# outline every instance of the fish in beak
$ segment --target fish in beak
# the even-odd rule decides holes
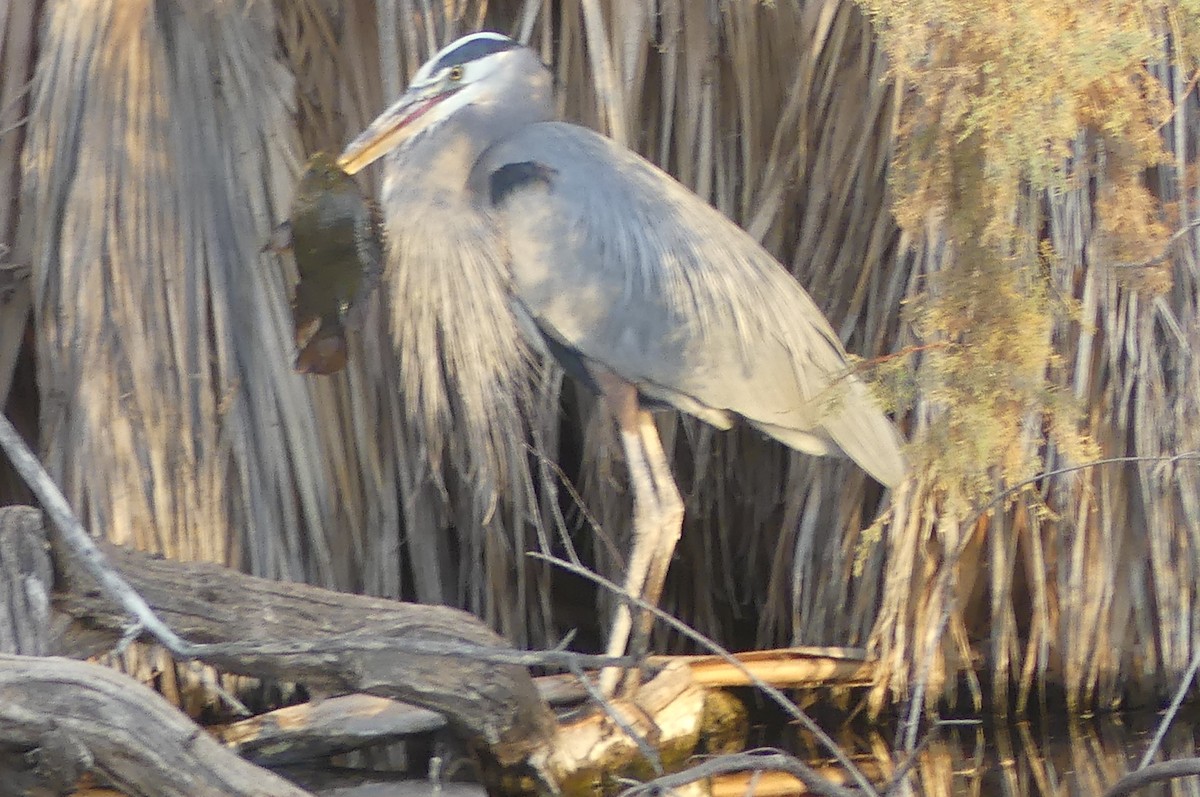
[[[370,292],[379,281],[383,259],[382,230],[377,210],[364,194],[353,177],[345,173],[330,155],[319,153],[309,159],[294,196],[289,220],[272,239],[273,249],[291,249],[299,277],[292,304],[295,339],[299,351],[295,365],[297,372],[312,374],[332,374],[345,367],[348,355],[347,330],[359,327]]]

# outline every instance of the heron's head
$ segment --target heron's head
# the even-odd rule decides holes
[[[549,108],[550,79],[547,71],[533,52],[506,36],[496,33],[475,33],[459,39],[445,47],[422,66],[415,75],[409,87],[397,102],[385,111],[348,145],[338,160],[338,165],[347,173],[354,174],[424,131],[431,130],[464,108],[530,103]]]

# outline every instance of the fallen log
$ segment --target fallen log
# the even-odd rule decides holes
[[[176,562],[105,544],[103,553],[118,573],[176,633],[193,643],[239,642],[220,646],[203,660],[226,672],[297,682],[328,693],[357,692],[412,703],[446,716],[449,725],[504,767],[531,759],[538,774],[552,781],[589,779],[636,762],[648,738],[671,752],[673,758],[687,757],[698,738],[704,696],[684,667],[669,667],[629,701],[619,701],[613,709],[620,721],[596,712],[559,730],[524,667],[413,651],[404,646],[433,642],[456,643],[500,651],[507,646],[473,617],[449,608],[411,605],[250,577],[210,564]],[[74,556],[51,538],[57,577],[51,603],[56,612],[71,619],[51,641],[52,649],[80,656],[109,649],[123,635],[128,617],[74,561]],[[1,514],[19,518],[24,533],[40,529],[26,510],[8,510]],[[308,718],[321,713],[320,705],[290,710]],[[408,715],[431,726],[434,718],[421,713]],[[300,747],[321,750],[310,742]],[[333,736],[345,737],[346,727]]]
[[[631,698],[558,727],[516,653],[474,617],[450,608],[407,604],[246,576],[215,565],[175,562],[106,544],[102,554],[133,591],[206,662],[223,671],[276,680],[300,682],[321,694],[356,692],[406,702],[438,713],[480,754],[503,767],[529,762],[543,782],[588,788],[596,782],[612,784],[619,773],[649,778],[653,758],[675,769],[691,755],[704,731],[706,695],[683,662],[672,663]],[[15,572],[23,586],[4,595],[15,628],[21,615],[49,605],[57,615],[35,640],[39,650],[84,656],[109,649],[125,635],[130,618],[55,535],[50,538],[55,577],[51,598],[37,597],[47,582],[44,533],[39,512],[26,508],[0,509],[0,570]],[[107,774],[103,757],[116,755],[114,746],[74,734],[54,736],[57,712],[108,712],[124,725],[154,729],[158,718],[132,719],[132,707],[80,694],[74,709],[69,698],[71,678],[62,677],[62,702],[47,704],[49,726],[14,701],[9,714],[0,714],[0,730],[8,729],[34,749],[59,750],[54,770],[69,774],[90,768]],[[363,730],[329,712],[324,717],[319,703],[241,726],[242,745],[294,746],[292,760],[354,746],[353,736]],[[428,712],[363,703],[365,712],[392,712],[383,726],[431,729],[441,721]],[[271,722],[287,724],[292,713],[325,736],[297,742],[269,732]],[[13,684],[27,702],[33,688],[29,673],[33,659]],[[187,793],[241,793],[232,784],[221,783],[211,792],[192,787]],[[204,733],[177,711],[172,716],[197,739]],[[144,790],[134,783],[132,794],[174,793],[166,785]],[[154,738],[131,737],[128,743],[149,745],[144,755],[154,754]],[[377,740],[378,724],[358,737],[359,743]],[[133,682],[106,670],[109,685]],[[24,639],[46,622],[25,622]],[[736,711],[718,724],[737,726]],[[126,784],[120,771],[113,781]]]
[[[0,655],[0,761],[5,761],[4,794],[65,794],[84,772],[97,772],[126,794],[167,797],[224,797],[228,795],[264,797],[303,797],[309,793],[271,773],[239,758],[205,733],[158,694],[124,675],[98,665],[61,658]]]
[[[302,682],[315,692],[361,692],[408,702],[438,712],[479,752],[505,767],[523,761],[532,750],[546,747],[555,732],[554,717],[538,695],[524,667],[420,651],[421,644],[507,652],[506,643],[472,615],[446,607],[416,605],[333,592],[305,585],[262,580],[210,564],[176,562],[105,544],[104,554],[120,574],[178,634],[196,643],[221,643],[202,659],[223,671],[276,680]],[[111,649],[123,636],[130,620],[54,535],[49,544],[40,511],[27,507],[0,508],[0,652],[49,653],[81,658]],[[14,729],[21,715],[15,707],[9,721]],[[28,733],[39,737],[41,726],[33,725]]]
[[[394,741],[409,735],[435,731],[446,727],[446,719],[439,713],[383,698],[359,694],[351,694],[281,708],[253,717],[208,729],[219,739],[240,754],[261,764],[280,765],[311,761],[365,747]]]
[[[830,647],[794,647],[781,649],[753,651],[733,654],[743,667],[736,667],[721,656],[711,655],[667,656],[650,656],[650,664],[664,664],[670,661],[682,661],[688,664],[697,682],[710,687],[754,686],[754,679],[782,688],[800,688],[868,686],[873,683],[875,664],[862,649]]]
[[[445,719],[439,714],[382,698],[353,694],[283,708],[208,729],[244,755],[263,763],[275,764],[302,761],[445,728]],[[795,647],[733,654],[753,677],[777,687],[812,689],[825,686],[847,687],[868,684],[874,664],[860,648]],[[720,704],[728,700],[727,693],[714,687],[740,687],[754,683],[746,674],[719,656],[655,656],[648,657],[652,668],[663,668],[673,664],[686,664],[696,684],[709,690],[706,699]],[[576,705],[588,699],[586,691],[573,673],[535,677],[534,683],[543,700],[552,706]],[[706,726],[722,719],[707,702],[704,722]],[[560,736],[567,737],[574,732],[571,725],[560,728]],[[709,742],[708,753],[716,753]]]
[[[539,697],[526,668],[461,657],[410,652],[406,643],[419,650],[421,643],[457,643],[469,648],[507,650],[506,642],[471,615],[449,607],[420,605],[340,593],[307,585],[255,578],[213,564],[177,562],[106,544],[103,551],[121,575],[177,634],[195,643],[238,642],[223,652],[206,653],[201,659],[223,671],[273,680],[302,682],[312,690],[333,694],[359,692],[406,702],[444,714],[452,728],[505,765],[519,763],[534,749],[545,746],[554,733],[554,717]],[[56,646],[75,655],[108,649],[121,637],[129,618],[100,591],[87,573],[72,566],[73,556],[55,546],[54,561],[59,573],[52,606],[74,621],[63,633]]]

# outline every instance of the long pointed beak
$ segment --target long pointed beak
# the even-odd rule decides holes
[[[354,175],[428,126],[434,119],[426,114],[456,91],[433,93],[427,88],[419,90],[410,89],[395,104],[380,115],[355,139],[348,145],[338,159],[338,166],[350,175]]]

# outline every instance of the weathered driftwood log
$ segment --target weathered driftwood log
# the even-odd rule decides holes
[[[874,682],[875,662],[869,659],[865,650],[857,648],[807,646],[782,649],[754,651],[734,654],[743,668],[736,667],[722,657],[713,655],[671,656],[650,656],[649,663],[663,665],[670,661],[682,661],[688,664],[696,681],[703,686],[720,687],[749,686],[754,684],[749,675],[775,687],[799,688],[867,686]]]
[[[649,763],[641,759],[641,745],[622,728],[623,724],[652,746],[668,768],[675,768],[693,752],[701,736],[705,692],[695,683],[686,665],[674,662],[640,688],[632,698],[614,701],[610,709],[621,717],[621,724],[607,713],[595,712],[563,727],[553,745],[534,755],[538,769],[547,774],[568,794],[587,793],[593,784],[607,784],[600,791],[607,794],[615,777],[627,774],[650,775]]]
[[[213,564],[176,562],[109,545],[104,551],[124,578],[179,635],[195,643],[238,642],[230,651],[203,655],[203,660],[226,672],[304,683],[310,688],[331,693],[360,692],[407,702],[445,714],[452,727],[507,766],[524,760],[530,751],[545,746],[554,733],[554,719],[524,668],[468,658],[409,652],[404,645],[441,642],[496,649],[508,648],[505,642],[473,616],[450,607],[418,605],[341,593],[315,587],[251,577]],[[96,589],[91,577],[71,565],[71,554],[54,550],[58,576],[53,606],[74,620],[58,646],[77,655],[111,643],[121,635],[129,619]]]
[[[397,740],[410,735],[440,730],[447,726],[445,717],[435,712],[383,698],[359,694],[349,694],[276,709],[256,716],[208,728],[211,733],[240,754],[258,762],[272,766],[303,762]],[[533,679],[539,693],[550,706],[577,704],[587,699],[586,691],[574,674],[543,676]]]
[[[283,708],[209,729],[228,745],[256,761],[273,765],[314,759],[445,727],[443,715],[381,698],[353,694]],[[751,674],[774,686],[813,688],[826,685],[849,686],[868,683],[872,665],[860,650],[824,647],[758,651],[735,654]],[[696,684],[702,687],[746,686],[751,682],[746,674],[718,656],[651,656],[649,661],[654,668],[676,663],[686,663]],[[569,674],[541,676],[533,680],[543,700],[552,706],[575,705],[589,698],[576,675]],[[579,734],[592,734],[590,719],[561,726],[555,747],[576,747]],[[709,703],[729,702],[729,694],[719,689],[707,692],[704,713],[704,726],[721,721],[722,716]],[[711,736],[705,736],[708,753],[734,751],[713,749]],[[731,737],[744,743],[744,735],[732,730]]]
[[[260,715],[208,729],[222,742],[256,762],[273,766],[306,762],[368,746],[394,741],[409,735],[439,730],[447,725],[442,714],[383,698],[359,694],[352,694],[280,708]]]
[[[21,760],[24,765],[5,768],[3,794],[63,795],[85,771],[97,771],[129,794],[192,797],[239,795],[302,797],[308,793],[287,781],[236,757],[153,691],[124,675],[97,665],[60,658],[0,655],[0,762]]]
[[[248,577],[211,565],[177,563],[110,546],[105,553],[125,580],[174,631],[194,643],[209,645],[198,655],[225,671],[304,683],[324,692],[362,692],[409,702],[437,711],[504,765],[529,760],[542,777],[559,784],[583,787],[612,778],[616,769],[649,776],[643,745],[626,732],[649,740],[669,767],[679,766],[701,738],[716,732],[704,726],[706,698],[684,662],[674,662],[630,699],[611,706],[621,721],[599,713],[583,717],[558,729],[523,667],[512,665],[501,640],[469,615],[443,607],[414,606]],[[21,631],[0,629],[0,640],[20,638],[35,649],[80,656],[110,647],[124,631],[129,616],[105,596],[68,550],[55,550],[56,581],[52,604],[45,595],[49,572],[40,514],[27,508],[0,509],[0,574],[5,580],[0,625]],[[400,707],[382,708],[377,704],[363,708],[381,720],[364,729],[349,717],[314,706],[294,709],[305,716],[297,723],[324,738],[273,732],[265,716],[235,732],[241,744],[330,752],[382,733],[412,731],[413,721],[431,728],[438,720]],[[14,701],[7,715],[0,712],[0,728],[29,746],[8,750],[23,759],[35,748],[54,758],[47,766],[69,779],[83,769],[110,770],[90,763],[112,753],[113,747],[92,749],[92,739],[75,734],[55,735],[53,716],[37,717]],[[98,711],[119,717],[138,703],[112,706],[82,694],[83,709],[70,703],[67,678],[62,677],[62,704],[44,704],[52,712]],[[25,659],[13,683],[33,684],[45,659]],[[146,716],[139,723],[126,716],[118,722],[153,729],[160,721]],[[455,657],[431,648],[472,648],[470,655]],[[176,712],[172,718],[198,736],[201,731]],[[133,683],[105,670],[107,683]],[[46,622],[48,604],[58,611],[58,621]],[[133,733],[122,741],[135,745],[147,742]],[[136,793],[173,793],[165,785]],[[723,748],[709,737],[708,752]],[[228,783],[216,788],[240,794]],[[202,763],[175,768],[189,771]]]
[[[547,743],[555,731],[553,718],[524,668],[461,657],[408,652],[405,644],[446,643],[492,649],[506,648],[504,641],[471,615],[446,607],[424,606],[343,594],[308,586],[253,578],[215,565],[175,562],[108,545],[104,551],[118,571],[181,636],[198,643],[237,643],[203,658],[224,671],[280,680],[301,681],[317,691],[366,693],[405,701],[443,713],[457,731],[485,748],[501,764],[514,764]],[[27,507],[0,508],[0,572],[4,615],[0,615],[0,641],[8,652],[61,654],[80,658],[108,648],[125,632],[129,618],[104,595],[70,552],[54,544],[55,591],[49,604],[45,595],[50,569],[46,559],[46,535],[39,512]],[[51,622],[48,605],[72,622]]]

